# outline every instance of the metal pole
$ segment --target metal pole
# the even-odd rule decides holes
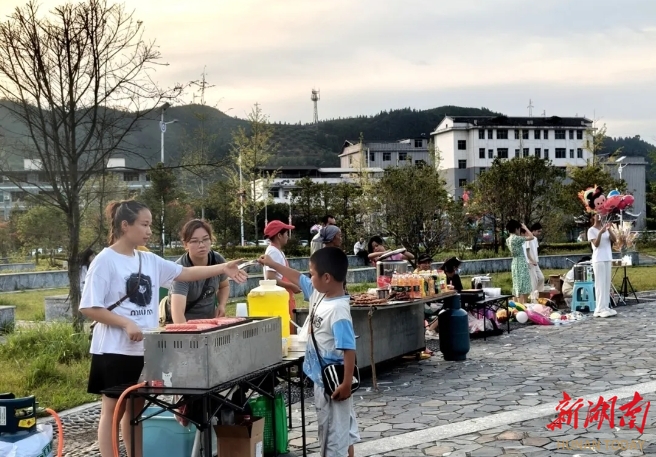
[[[164,197],[162,194],[161,199],[161,212],[160,216],[161,238],[161,255],[164,256],[165,235],[164,218],[164,207],[165,209],[164,201]],[[165,109],[162,109],[161,116],[160,131],[161,129],[161,162],[164,166],[164,136],[166,125],[164,122],[164,115]]]
[[[620,231],[623,230],[623,210],[620,210],[620,223],[619,225]],[[619,179],[621,182],[622,178],[622,165],[621,163],[618,167]]]
[[[265,227],[268,223],[268,186],[266,182],[264,184],[264,189],[265,209]]]
[[[205,204],[204,195],[204,181],[201,177],[201,194],[203,201],[203,205],[201,209],[201,219],[205,220],[205,213],[204,202]]]
[[[243,187],[242,164],[241,152],[240,151],[239,160],[239,168],[240,200],[240,220],[241,242],[241,246],[245,246],[244,233],[244,210],[243,206],[244,206],[243,198],[244,194]]]
[[[292,206],[293,196],[291,190],[289,193],[289,210],[288,223],[289,225],[293,225],[292,222]],[[291,235],[291,229],[290,231],[290,237]]]

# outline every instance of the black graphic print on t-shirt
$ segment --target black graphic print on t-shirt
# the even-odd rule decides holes
[[[141,275],[138,287],[135,287],[140,274],[132,273],[126,282],[126,289],[130,295],[129,299],[133,303],[144,308],[150,304],[153,295],[151,278],[147,275],[141,274]]]

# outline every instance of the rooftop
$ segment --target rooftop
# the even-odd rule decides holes
[[[519,117],[497,116],[452,116],[446,115],[442,122],[447,118],[458,124],[464,123],[472,125],[474,127],[501,126],[515,127],[523,127],[529,125],[535,127],[589,127],[592,121],[584,117],[560,117],[556,116],[546,117]]]

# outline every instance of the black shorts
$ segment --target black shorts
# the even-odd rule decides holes
[[[133,356],[118,354],[101,354],[103,355],[92,354],[92,358],[87,393],[101,395],[103,390],[123,385],[125,389],[133,385],[138,383],[144,364],[144,356]],[[120,395],[106,395],[111,398],[118,398]]]

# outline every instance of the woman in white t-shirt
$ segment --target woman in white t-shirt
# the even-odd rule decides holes
[[[611,274],[612,266],[612,245],[616,240],[615,236],[609,230],[611,223],[603,225],[599,214],[594,214],[591,218],[592,225],[588,230],[587,236],[591,243],[593,252],[592,257],[592,262],[595,279],[595,295],[596,303],[594,316],[604,318],[616,315],[616,311],[609,307],[610,301]]]
[[[160,286],[174,281],[196,281],[224,274],[239,282],[244,282],[248,276],[238,269],[239,260],[210,266],[185,267],[148,252],[141,252],[136,249],[146,244],[151,235],[152,216],[148,208],[143,204],[133,200],[109,203],[106,215],[111,222],[110,247],[102,250],[90,265],[80,304],[80,312],[89,319],[98,322],[94,329],[90,352],[92,356],[88,387],[88,393],[102,395],[101,415],[98,431],[98,443],[102,457],[112,457],[112,423],[118,396],[101,394],[104,390],[120,386],[128,387],[138,382],[144,362],[143,330],[158,327],[158,293]],[[122,410],[121,432],[130,457],[142,457],[141,427],[136,427],[133,438],[129,420],[143,408],[143,400],[136,400],[129,403],[128,411]],[[125,296],[129,296],[112,310],[107,309]],[[131,456],[131,443],[134,438],[136,455]],[[133,403],[135,410],[130,410]]]

